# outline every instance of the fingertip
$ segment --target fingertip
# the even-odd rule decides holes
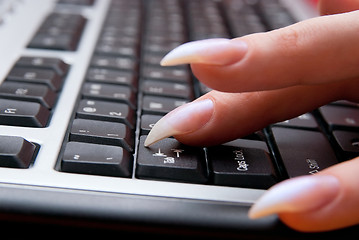
[[[169,113],[159,120],[154,126],[151,130],[145,141],[145,147],[152,145],[154,143],[171,136],[186,134],[196,131],[203,127],[211,119],[214,109],[214,102],[210,99],[199,99],[193,102],[185,104]]]
[[[161,66],[171,66],[184,64],[195,63],[213,65],[227,65],[240,60],[243,56],[247,50],[247,45],[245,42],[237,40],[238,41],[233,41],[228,39],[220,38],[213,38],[215,39],[210,39],[188,42],[177,47],[164,56],[164,58],[160,61]]]
[[[300,213],[311,211],[316,211],[328,204],[335,199],[340,189],[340,184],[337,178],[333,176],[321,176],[307,176],[290,179],[280,183],[268,190],[251,208],[248,214],[249,218],[254,219],[261,218],[269,215],[276,214],[290,213],[291,214]]]

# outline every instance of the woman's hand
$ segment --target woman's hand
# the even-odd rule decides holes
[[[212,91],[193,102],[176,109],[157,122],[146,140],[145,145],[149,145],[166,137],[173,136],[181,142],[192,145],[210,145],[219,144],[246,135],[263,128],[269,124],[289,119],[312,110],[329,102],[342,99],[359,102],[359,11],[320,17],[301,22],[285,28],[269,32],[250,35],[232,40],[222,39],[205,40],[184,44],[170,52],[162,61],[163,66],[190,63],[193,72],[200,81],[218,91]],[[289,226],[302,231],[321,231],[339,228],[359,223],[359,190],[358,186],[359,158],[328,168],[315,175],[290,179],[278,184],[269,190],[252,208],[249,215],[252,219],[276,213]],[[359,0],[322,0],[319,5],[322,12],[328,14],[359,9]]]

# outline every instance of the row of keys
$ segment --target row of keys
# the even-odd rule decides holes
[[[61,162],[61,171],[76,173],[123,177],[132,177],[132,172],[134,144],[134,133],[136,125],[137,93],[139,45],[141,10],[140,1],[113,1],[111,5],[91,61],[81,93],[81,99],[75,113],[75,118],[71,124],[68,141],[65,145],[65,150]]]
[[[208,148],[206,156],[203,148],[186,146],[171,138],[162,141],[147,148],[142,147],[146,136],[141,136],[136,169],[136,176],[140,178],[149,179],[157,179],[201,183],[208,183],[220,185],[243,187],[252,187],[265,189],[275,184],[278,180],[278,176],[267,148],[265,142],[246,140],[238,140],[230,144]]]
[[[9,125],[35,127],[45,127],[47,123],[60,91],[69,68],[69,66],[60,59],[40,57],[21,57],[16,63],[7,76],[5,81],[0,86],[0,124]]]

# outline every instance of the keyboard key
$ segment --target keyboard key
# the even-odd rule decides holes
[[[94,99],[105,100],[122,102],[127,104],[131,106],[131,107],[135,109],[136,107],[136,96],[132,90],[129,87],[125,86],[118,86],[109,84],[89,83],[85,83],[82,90],[82,93],[85,98]]]
[[[39,32],[43,33],[47,33],[51,35],[59,35],[65,33],[79,34],[82,30],[86,21],[84,17],[81,15],[76,14],[56,13],[52,13],[48,15],[48,16],[40,27]]]
[[[268,151],[264,142],[239,139],[233,144],[210,147],[207,150],[208,159],[211,171],[212,171],[214,184],[241,187],[266,189],[278,182],[277,174],[273,163]]]
[[[316,173],[339,162],[338,161],[329,142],[321,132],[301,130],[285,128],[273,127],[272,130],[273,136],[280,155],[288,175],[290,178],[303,175],[307,175]]]
[[[5,98],[26,101],[37,102],[41,104],[46,108],[51,109],[54,105],[57,94],[48,87],[44,85],[38,84],[31,84],[14,82],[8,81],[4,81],[0,86],[0,97]]]
[[[76,49],[77,43],[70,34],[64,34],[60,36],[53,36],[46,34],[36,34],[34,38],[31,41],[28,46],[30,48],[50,49],[59,50],[70,50],[72,51]]]
[[[156,122],[162,118],[162,116],[157,115],[153,115],[145,114],[141,116],[141,134],[143,135],[147,135],[155,124]]]
[[[306,113],[294,118],[290,119],[285,121],[276,123],[275,125],[283,126],[284,127],[303,128],[314,129],[318,129],[319,127],[314,117],[311,113]]]
[[[127,105],[126,104],[109,102],[104,101],[90,100],[81,100],[80,104],[77,111],[77,117],[81,118],[106,121],[115,122],[126,123],[129,127],[134,128],[135,121],[134,110]]]
[[[133,151],[133,137],[132,130],[126,125],[121,123],[101,121],[82,119],[74,119],[72,127],[70,133],[70,141],[76,141],[109,145],[120,146],[131,152]]]
[[[346,160],[359,156],[359,132],[353,132],[336,130],[332,132],[335,140],[339,146],[341,151],[344,156],[345,160]]]
[[[45,19],[43,23],[40,27],[38,31],[30,42],[28,47],[33,48],[49,49],[74,51],[77,47],[80,38],[86,21],[86,19],[80,15],[60,13],[52,13]]]
[[[180,106],[188,102],[187,100],[181,99],[163,97],[151,96],[144,96],[143,98],[143,102],[142,109],[144,113],[153,114],[158,114],[163,115]]]
[[[186,69],[180,68],[169,68],[159,67],[145,66],[142,72],[142,76],[145,78],[148,78],[156,80],[165,80],[175,82],[187,83],[190,81],[190,77],[189,73]]]
[[[30,165],[33,159],[36,148],[36,146],[21,137],[11,136],[0,136],[0,167],[23,168],[29,168]]]
[[[344,129],[350,130],[354,128],[359,129],[359,108],[343,107],[333,106],[325,105],[327,106],[320,107],[319,110],[327,124],[329,125],[330,129],[341,129],[346,130]]]
[[[71,172],[76,173],[100,175],[108,176],[129,177],[131,176],[132,166],[133,164],[132,155],[121,147],[75,142],[67,142],[61,165],[61,170],[67,172]]]
[[[141,136],[137,160],[136,174],[138,178],[154,179],[169,180],[185,182],[204,183],[207,181],[207,175],[205,165],[204,150],[200,148],[186,146],[178,142],[177,140],[168,138],[150,146],[151,147],[144,147],[144,143],[146,136]]]
[[[40,57],[22,57],[16,62],[16,66],[23,67],[42,68],[47,69],[51,69],[61,76],[62,76],[66,75],[69,69],[69,65],[65,63],[60,59],[56,58]]]
[[[89,6],[94,4],[94,0],[58,0],[58,3],[62,4],[77,5]]]
[[[174,97],[188,99],[190,100],[193,99],[193,91],[191,87],[187,84],[160,81],[145,80],[142,84],[142,90],[144,94],[161,96]]]
[[[38,103],[19,101],[12,100],[0,99],[0,124],[7,125],[17,126],[34,127],[45,127],[49,118],[50,114],[49,110],[42,106]]]
[[[90,68],[86,76],[86,80],[92,82],[109,83],[116,84],[120,84],[128,86],[135,90],[137,89],[137,81],[134,73],[126,71],[121,71],[109,69],[99,68]]]
[[[135,71],[137,67],[137,64],[135,60],[131,58],[122,57],[104,56],[95,55],[91,61],[91,65],[92,67],[103,68],[118,70],[124,70]]]
[[[136,57],[138,54],[137,46],[131,46],[115,43],[103,42],[99,42],[97,45],[95,50],[96,54],[103,55],[116,55],[116,56],[120,55],[128,57]]]
[[[17,81],[29,83],[33,83],[44,84],[50,87],[53,91],[57,91],[61,88],[63,80],[56,72],[52,70],[42,69],[28,68],[18,67],[14,67],[10,72],[8,76],[7,75],[7,80],[13,81]]]

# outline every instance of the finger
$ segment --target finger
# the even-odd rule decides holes
[[[347,12],[359,9],[359,1],[357,0],[320,0],[318,6],[319,10],[322,15],[334,14]]]
[[[181,142],[191,145],[212,145],[222,143],[246,135],[263,128],[269,124],[289,119],[318,107],[330,101],[340,99],[347,94],[347,85],[353,85],[352,93],[356,96],[359,89],[358,82],[347,80],[349,81],[337,82],[323,85],[301,86],[269,91],[241,93],[226,93],[213,91],[201,97],[194,102],[183,106],[168,114],[155,124],[146,140],[146,146],[167,137],[174,136]]]
[[[191,63],[192,69],[197,78],[211,88],[222,91],[231,92],[239,92],[277,89],[297,85],[318,84],[352,78],[359,76],[359,46],[356,41],[359,37],[359,31],[352,31],[359,28],[359,11],[339,15],[325,16],[312,19],[281,29],[270,32],[255,34],[231,40],[218,47],[214,40],[204,40],[183,45],[169,53],[163,60],[162,65],[169,65]],[[230,61],[224,61],[228,57]]]
[[[294,229],[302,231],[326,231],[351,226],[359,223],[359,209],[357,205],[359,198],[358,184],[359,158],[339,164],[324,170],[313,176],[295,178],[282,182],[268,190],[250,210],[249,215],[252,218],[257,218],[273,214],[279,214],[282,221]]]

